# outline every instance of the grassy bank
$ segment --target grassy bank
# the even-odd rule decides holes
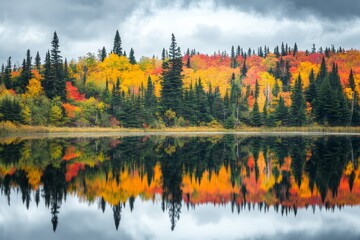
[[[152,129],[130,128],[112,128],[90,127],[86,127],[82,128],[78,127],[64,127],[42,126],[16,125],[9,122],[0,122],[0,134],[5,135],[15,133],[124,133],[165,132],[190,132],[213,132],[236,133],[243,132],[248,133],[255,132],[259,133],[264,132],[286,132],[297,133],[295,132],[304,133],[308,132],[327,133],[360,133],[360,127],[330,127],[318,126],[296,127],[288,127],[266,128],[243,127],[235,129],[214,128],[208,127],[178,127],[159,129]]]

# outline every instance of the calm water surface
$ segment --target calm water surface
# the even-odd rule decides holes
[[[19,138],[0,139],[0,239],[80,239],[283,239],[360,239],[360,136],[258,136],[254,137],[233,135],[185,136],[161,136],[142,136],[87,138],[47,138],[26,140]]]

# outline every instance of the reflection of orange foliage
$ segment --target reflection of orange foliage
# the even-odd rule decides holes
[[[67,165],[66,169],[66,173],[65,178],[67,182],[71,181],[72,179],[72,178],[76,177],[79,171],[79,170],[83,170],[85,167],[86,166],[82,163],[72,163],[74,164]]]
[[[248,160],[248,166],[251,170],[252,168],[253,170],[255,163],[253,156],[250,156]]]
[[[65,155],[64,153],[63,159],[64,161],[68,161],[70,160],[78,157],[82,155],[81,154],[78,150],[77,152],[75,146],[72,146],[68,147],[65,151]]]

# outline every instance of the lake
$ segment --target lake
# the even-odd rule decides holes
[[[79,137],[9,137],[0,139],[0,239],[79,239],[229,239],[360,239],[360,135],[257,135],[218,134],[182,135],[142,134],[137,136]]]

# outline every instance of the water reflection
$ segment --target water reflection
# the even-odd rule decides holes
[[[98,204],[100,211],[112,211],[115,228],[118,229],[122,219],[122,210],[127,206],[133,211],[136,199],[141,202],[156,201],[160,198],[162,210],[169,215],[171,231],[175,229],[176,224],[180,219],[182,208],[193,208],[206,203],[231,206],[232,212],[251,211],[269,212],[270,208],[282,215],[296,215],[300,208],[324,209],[329,210],[341,209],[345,206],[360,205],[360,171],[358,167],[360,156],[360,137],[320,137],[241,137],[232,135],[202,137],[168,137],[164,136],[109,138],[35,139],[31,140],[13,139],[3,140],[0,145],[0,179],[1,193],[10,205],[13,191],[20,193],[23,204],[29,209],[31,202],[35,202],[37,207],[42,201],[50,212],[53,231],[58,228],[60,208],[69,195],[75,195],[81,201]]]

